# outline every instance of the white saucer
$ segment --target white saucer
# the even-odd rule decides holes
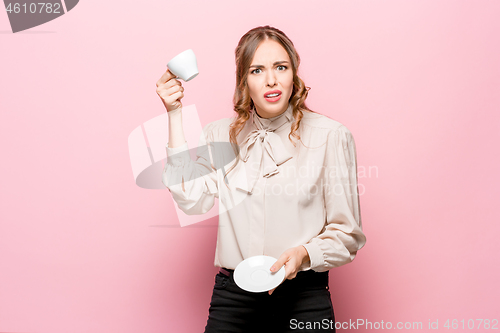
[[[281,284],[285,278],[285,269],[284,265],[276,272],[272,273],[270,270],[271,266],[278,260],[273,257],[262,255],[261,255],[248,258],[237,265],[234,271],[234,282],[242,289],[251,292],[262,292],[270,290]]]

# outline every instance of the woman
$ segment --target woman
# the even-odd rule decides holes
[[[355,142],[349,130],[339,122],[310,110],[305,106],[308,90],[297,74],[300,59],[292,43],[282,31],[268,26],[253,28],[241,38],[236,50],[236,86],[234,96],[234,109],[237,117],[223,119],[210,123],[203,128],[196,161],[190,159],[182,128],[182,100],[184,88],[168,70],[157,83],[157,92],[168,111],[169,123],[169,141],[167,145],[167,161],[163,174],[163,181],[179,206],[186,214],[203,214],[213,207],[215,197],[219,198],[219,227],[214,265],[221,268],[216,276],[205,332],[296,332],[305,329],[335,333],[333,308],[328,283],[328,270],[350,262],[367,241],[362,231],[357,186]],[[278,287],[268,292],[254,293],[242,290],[234,282],[233,271],[240,262],[255,255],[266,255],[279,258],[270,271],[278,271],[284,264],[286,278]]]

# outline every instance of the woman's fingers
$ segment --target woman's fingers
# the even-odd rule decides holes
[[[159,94],[161,98],[165,99],[179,92],[182,93],[184,92],[184,88],[182,86],[176,85],[174,85],[168,88],[167,88],[163,86],[158,87],[157,90],[158,96]]]
[[[183,98],[184,96],[184,94],[183,93],[179,91],[179,92],[174,93],[168,97],[168,98],[170,102],[171,103],[172,103],[178,100]]]
[[[161,77],[157,82],[156,84],[157,88],[159,85],[165,84],[165,83],[173,78],[176,78],[176,76],[167,69]]]
[[[183,93],[179,91],[165,98],[162,98],[164,104],[168,112],[171,111],[175,110],[180,107],[182,107],[182,103],[179,101],[184,97]]]
[[[156,91],[159,96],[162,100],[168,112],[183,106],[180,100],[184,97],[184,89],[180,81],[175,78],[177,77],[167,69],[167,70],[157,82],[156,84],[157,88]]]

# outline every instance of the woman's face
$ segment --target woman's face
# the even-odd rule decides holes
[[[287,109],[289,101],[293,88],[293,72],[290,59],[286,51],[278,42],[269,39],[262,42],[257,49],[248,71],[247,82],[250,96],[255,106],[258,115],[264,118],[268,118],[276,116],[282,113]]]

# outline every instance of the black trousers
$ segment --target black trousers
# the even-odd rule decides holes
[[[246,291],[237,286],[234,281],[233,275],[227,276],[220,272],[215,277],[215,282],[209,310],[209,314],[204,333],[254,333],[271,332],[275,333],[302,332],[335,332],[335,318],[328,283],[328,272],[317,272],[309,270],[298,273],[294,279],[286,280],[270,295],[266,292],[255,293]]]

